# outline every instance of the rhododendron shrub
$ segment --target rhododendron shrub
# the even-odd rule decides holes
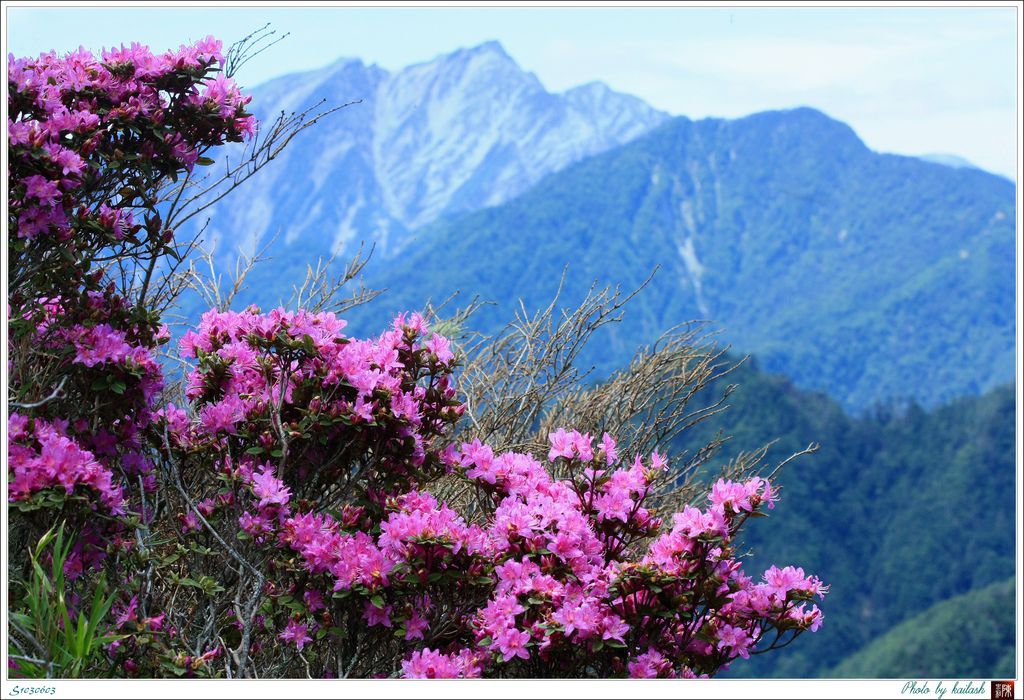
[[[822,613],[811,601],[827,592],[820,580],[792,567],[770,569],[755,579],[744,573],[733,543],[741,524],[775,505],[775,493],[764,479],[715,483],[705,501],[664,519],[646,507],[657,478],[668,465],[661,455],[625,457],[608,433],[600,439],[563,429],[552,433],[546,460],[514,451],[497,454],[479,440],[461,444],[447,438],[462,412],[452,385],[453,354],[418,315],[400,316],[388,331],[368,342],[348,338],[334,314],[250,310],[206,313],[198,329],[182,338],[182,355],[195,361],[187,380],[188,411],[169,405],[157,425],[164,435],[163,461],[189,487],[178,501],[177,537],[190,548],[215,548],[217,533],[233,533],[238,576],[225,576],[220,559],[185,558],[178,575],[221,580],[229,589],[246,577],[246,567],[268,572],[247,624],[236,609],[190,623],[196,628],[211,625],[233,632],[227,638],[240,645],[244,628],[258,632],[248,651],[257,667],[273,665],[284,653],[318,661],[317,674],[365,675],[401,673],[411,677],[598,676],[695,677],[712,675],[734,659],[772,647],[821,625]],[[440,479],[462,483],[474,495],[461,513],[428,491]]]
[[[65,565],[68,582],[86,589],[92,581],[74,582],[105,563],[117,569],[153,523],[157,481],[146,437],[165,378],[155,355],[169,336],[147,294],[159,265],[177,255],[174,233],[164,225],[167,189],[210,160],[203,154],[222,143],[244,140],[255,132],[255,119],[244,110],[249,99],[222,72],[221,42],[210,38],[157,55],[138,45],[105,51],[99,57],[82,50],[61,57],[52,52],[32,59],[8,59],[8,230],[9,290],[7,316],[10,414],[8,418],[8,498],[17,508],[10,524],[12,552],[23,552],[60,518],[78,535]],[[25,556],[11,556],[11,581],[27,576],[30,566]]]
[[[551,431],[545,451],[511,450],[459,436],[466,409],[459,396],[454,346],[416,313],[401,315],[377,338],[353,338],[333,312],[275,309],[209,310],[177,346],[185,373],[180,395],[170,391],[155,353],[169,335],[147,293],[154,267],[173,254],[174,233],[163,226],[160,191],[204,161],[207,149],[253,132],[245,97],[220,72],[219,43],[208,40],[157,57],[139,46],[103,53],[11,61],[11,175],[9,232],[14,288],[9,309],[12,411],[7,422],[12,532],[32,544],[59,520],[75,542],[65,551],[50,551],[72,615],[110,582],[114,593],[102,618],[102,653],[74,664],[88,675],[270,677],[709,677],[736,661],[786,644],[823,623],[816,604],[828,587],[797,567],[745,573],[737,544],[741,527],[776,504],[774,487],[759,477],[719,481],[679,512],[657,512],[670,462],[660,453],[636,454],[610,434],[589,435],[567,426]],[[27,590],[39,588],[37,563],[12,549],[11,600],[23,623],[11,628],[13,674],[60,675],[61,665],[36,657]]]
[[[60,57],[51,52],[34,59],[9,59],[8,153],[9,157],[8,244],[11,285],[8,314],[11,383],[17,410],[9,419],[20,427],[12,438],[10,497],[19,503],[60,485],[69,497],[83,484],[105,484],[96,503],[111,514],[121,515],[123,496],[116,491],[125,477],[145,491],[153,485],[140,434],[149,424],[163,377],[155,358],[156,347],[170,336],[145,303],[146,286],[159,257],[173,253],[173,232],[163,227],[158,193],[166,183],[192,171],[209,148],[253,134],[256,122],[244,111],[248,99],[220,72],[221,42],[209,38],[159,56],[138,45],[105,51],[98,58],[83,50]],[[69,476],[78,472],[102,473],[102,477]],[[26,443],[15,434],[32,436]]]

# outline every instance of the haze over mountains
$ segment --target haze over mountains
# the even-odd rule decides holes
[[[346,58],[318,71],[278,79],[252,91],[259,116],[362,99],[300,135],[279,159],[214,208],[206,238],[216,243],[221,264],[278,237],[235,305],[283,303],[316,257],[340,250],[342,260],[364,241],[377,247],[366,273],[367,286],[388,289],[381,299],[346,314],[354,336],[376,332],[394,312],[420,308],[457,292],[495,302],[472,318],[476,330],[491,331],[510,320],[521,298],[528,308],[548,303],[559,286],[569,307],[596,281],[633,289],[659,268],[649,286],[628,305],[624,322],[606,328],[581,359],[603,373],[624,366],[637,347],[686,319],[712,319],[738,354],[753,353],[763,371],[739,372],[731,409],[716,424],[743,450],[780,437],[779,453],[821,441],[822,453],[787,467],[782,478],[784,502],[749,539],[762,561],[798,562],[836,584],[826,604],[827,628],[783,653],[766,655],[735,672],[756,675],[867,675],[900,644],[923,650],[914,658],[885,664],[884,675],[983,676],[1007,667],[1004,649],[1013,617],[998,617],[1013,570],[1013,483],[1016,217],[1014,183],[946,156],[917,158],[872,152],[849,126],[811,108],[760,113],[734,120],[674,118],[596,82],[554,95],[492,42],[393,73]],[[934,644],[930,615],[956,621],[957,600],[989,617],[975,635]],[[879,410],[909,400],[929,409]],[[957,656],[957,644],[989,651]]]

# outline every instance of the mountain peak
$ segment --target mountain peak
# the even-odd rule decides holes
[[[849,129],[848,125],[815,108],[807,106],[799,106],[794,108],[771,110],[767,110],[755,113],[740,119],[748,119],[752,121],[800,123],[805,126],[814,125],[824,127],[837,127]]]
[[[573,87],[565,92],[583,92],[606,93],[611,91],[611,88],[605,83],[601,81],[595,80]]]
[[[516,62],[498,41],[490,40],[477,45],[459,48],[449,53],[441,55],[428,63],[463,63],[479,61],[495,62],[512,66],[517,70],[521,70]]]
[[[571,100],[585,97],[592,99],[600,99],[606,97],[614,92],[608,85],[600,81],[591,81],[571,88],[563,92],[564,97]]]
[[[933,153],[917,156],[922,160],[958,169],[962,168],[979,169],[976,165],[963,157],[951,154],[941,153]]]
[[[323,69],[326,72],[331,72],[354,65],[363,66],[364,64],[360,57],[342,56],[334,60]]]
[[[314,72],[283,77],[258,89],[252,103],[262,116],[300,110],[328,97],[332,104],[362,97],[365,104],[299,136],[286,165],[256,176],[264,191],[258,204],[217,207],[220,221],[251,220],[254,240],[263,240],[270,230],[283,229],[286,244],[335,249],[351,239],[379,242],[379,250],[394,254],[413,231],[443,214],[496,205],[516,196],[543,177],[581,159],[629,141],[657,125],[666,117],[639,100],[594,83],[560,95],[547,91],[536,75],[521,68],[498,41],[486,41],[393,71],[344,57]],[[299,202],[307,215],[297,220],[291,213]],[[285,167],[292,169],[288,176],[279,175]],[[284,195],[282,180],[289,181]]]
[[[496,40],[489,40],[475,46],[460,49],[454,53],[482,54],[499,56],[511,60],[511,58],[500,42]]]
[[[844,122],[838,120],[817,109],[805,106],[795,108],[763,111],[734,120],[727,120],[736,125],[751,126],[763,130],[766,135],[771,134],[773,139],[783,148],[808,147],[812,144],[825,141],[845,151],[852,152],[868,149],[852,128]]]

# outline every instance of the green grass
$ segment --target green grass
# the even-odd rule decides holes
[[[91,602],[75,614],[68,600],[71,589],[65,578],[64,566],[73,545],[74,537],[66,535],[63,523],[46,532],[30,555],[31,571],[28,582],[24,584],[24,594],[10,614],[10,623],[25,644],[23,649],[11,641],[7,655],[17,663],[17,669],[12,669],[12,676],[27,678],[81,678],[102,661],[103,647],[123,637],[110,632],[107,618],[115,596],[107,593],[106,581],[101,577],[91,592]],[[45,567],[45,553],[49,546],[50,565]]]

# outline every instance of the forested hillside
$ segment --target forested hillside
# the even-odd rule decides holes
[[[777,439],[769,454],[776,462],[816,441],[820,452],[789,462],[780,474],[781,502],[768,519],[747,530],[747,542],[758,561],[798,561],[831,583],[829,616],[813,647],[794,648],[790,654],[761,657],[735,671],[754,676],[765,674],[794,677],[823,674],[896,625],[944,601],[1013,576],[1015,551],[1015,401],[1012,386],[1000,387],[980,397],[963,398],[929,412],[914,405],[901,412],[877,409],[862,417],[849,417],[832,398],[799,390],[783,377],[765,374],[749,363],[722,380],[738,384],[726,412],[698,426],[683,446],[698,446],[719,428],[732,437],[718,460],[720,464],[740,450]],[[947,676],[948,662],[936,656],[915,659],[912,667],[890,659],[891,675],[935,677]],[[964,658],[977,661],[956,666],[965,676],[983,676],[998,660],[968,649],[971,635],[952,636],[947,644],[964,644]],[[1012,606],[996,627],[1001,635],[1012,635]],[[851,666],[874,676],[860,661]]]
[[[789,375],[799,387],[826,391],[847,408],[861,410],[876,402],[906,397],[930,406],[960,395],[980,393],[1014,377],[1014,184],[995,175],[869,151],[849,127],[811,109],[759,114],[737,120],[677,118],[632,143],[557,172],[510,203],[442,221],[417,233],[417,244],[397,260],[379,260],[369,277],[371,284],[390,289],[380,304],[394,310],[420,306],[429,296],[438,301],[456,291],[498,302],[477,319],[486,328],[508,320],[521,297],[529,308],[548,303],[566,270],[562,298],[569,307],[595,281],[638,286],[657,267],[660,271],[634,303],[628,317],[587,360],[607,372],[623,365],[639,343],[652,340],[661,330],[687,319],[714,319],[735,347],[756,354],[767,369]],[[378,304],[356,321],[379,314]]]

